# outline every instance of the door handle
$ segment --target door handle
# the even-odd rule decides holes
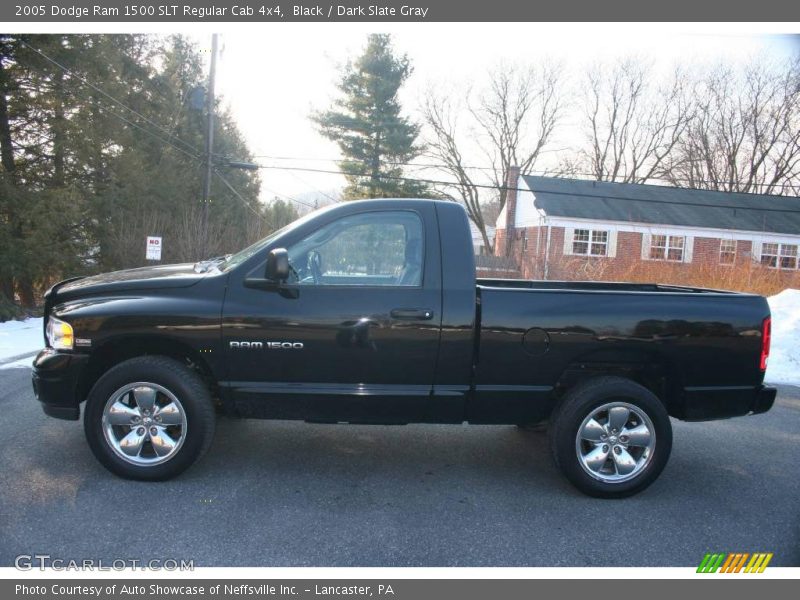
[[[398,308],[391,310],[390,315],[393,319],[404,320],[428,320],[432,319],[434,314],[432,310],[428,309],[404,308]]]

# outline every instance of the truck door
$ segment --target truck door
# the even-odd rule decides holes
[[[291,278],[276,290],[250,289],[232,277],[223,312],[223,339],[230,377],[223,384],[240,411],[251,416],[331,421],[394,423],[425,420],[431,409],[431,391],[435,376],[442,313],[441,264],[435,207],[419,203],[412,209],[361,210],[339,216],[287,246],[291,267]]]

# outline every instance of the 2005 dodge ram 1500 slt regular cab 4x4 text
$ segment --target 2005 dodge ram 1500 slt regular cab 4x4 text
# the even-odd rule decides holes
[[[598,497],[622,497],[641,491],[658,477],[670,455],[672,439],[670,419],[706,420],[765,412],[773,405],[776,390],[762,385],[769,350],[770,314],[766,299],[755,295],[661,285],[476,279],[471,236],[465,209],[453,202],[396,199],[342,203],[310,214],[236,254],[195,264],[155,266],[68,280],[54,285],[45,297],[45,348],[34,360],[33,387],[47,415],[76,420],[83,400],[85,433],[93,453],[110,471],[127,478],[159,480],[178,475],[211,446],[217,411],[236,416],[332,423],[391,424],[422,423],[529,424],[548,422],[552,454],[560,470],[579,490]]]

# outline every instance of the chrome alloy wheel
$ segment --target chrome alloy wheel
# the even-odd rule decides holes
[[[151,466],[163,463],[174,457],[181,447],[186,437],[187,429],[187,421],[186,414],[180,402],[172,392],[157,384],[145,382],[135,382],[122,387],[111,396],[104,407],[102,418],[102,427],[106,441],[118,457],[137,466]]]
[[[656,441],[655,429],[651,420],[640,408],[624,402],[610,402],[595,409],[583,420],[576,437],[576,452],[582,468],[592,477],[606,483],[620,483],[634,478],[648,465],[653,456]]]

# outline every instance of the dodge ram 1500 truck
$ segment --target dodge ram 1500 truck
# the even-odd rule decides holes
[[[303,420],[320,423],[403,424],[409,423],[548,424],[552,455],[563,474],[584,493],[604,497],[625,497],[653,483],[668,461],[672,443],[670,416],[692,422],[765,412],[773,405],[776,390],[762,385],[769,351],[770,315],[766,300],[756,295],[652,284],[477,279],[467,214],[459,204],[444,201],[391,199],[342,203],[314,212],[238,253],[194,264],[155,266],[67,280],[53,286],[45,296],[45,349],[34,359],[33,388],[47,415],[76,421],[83,401],[85,434],[96,458],[113,473],[133,479],[160,480],[180,474],[210,448],[217,412],[243,417]]]

